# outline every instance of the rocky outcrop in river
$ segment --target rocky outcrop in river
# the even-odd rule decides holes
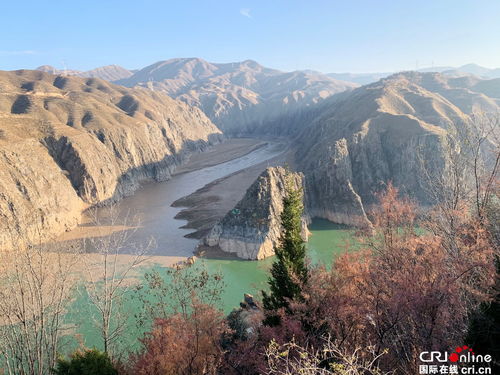
[[[283,167],[271,167],[266,169],[250,187],[240,202],[218,222],[207,236],[203,239],[204,245],[217,248],[225,252],[232,253],[241,258],[254,260],[263,259],[274,254],[274,248],[278,243],[281,230],[280,217],[283,207],[283,200],[287,183],[291,183],[296,188],[303,188],[303,178],[302,174],[287,172]],[[307,230],[306,219],[303,219],[303,235],[307,238]]]
[[[117,200],[133,191],[145,180],[159,181],[168,179],[173,170],[191,153],[200,151],[221,138],[220,132],[199,109],[190,107],[163,94],[143,89],[128,89],[94,78],[82,78],[54,75],[39,71],[0,72],[0,246],[10,247],[16,244],[44,240],[74,226],[79,222],[81,211],[89,206]]]

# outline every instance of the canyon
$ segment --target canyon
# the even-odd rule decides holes
[[[221,172],[203,184],[172,195],[172,218],[187,219],[186,227],[197,231],[183,234],[201,240],[200,244],[248,259],[260,259],[271,255],[280,229],[277,222],[283,189],[282,171],[273,167],[286,164],[299,173],[307,217],[323,218],[337,223],[367,228],[372,225],[367,214],[379,191],[390,181],[421,204],[432,204],[426,175],[421,168],[422,159],[437,173],[446,173],[450,134],[475,129],[474,113],[499,113],[500,81],[475,76],[420,72],[398,73],[364,86],[337,80],[315,72],[282,72],[264,67],[251,60],[226,64],[212,64],[200,59],[173,59],[154,64],[117,80],[110,69],[109,81],[36,71],[0,72],[0,209],[2,245],[8,247],[19,243],[50,239],[79,225],[84,209],[119,201],[150,181],[167,181],[174,175],[194,171],[195,166],[183,171],[186,161],[194,162],[199,154],[222,166]],[[215,146],[228,137],[234,140],[241,136],[258,138],[262,144],[279,139],[278,135],[285,140],[286,148],[266,159],[255,158],[255,164],[242,162],[242,168],[222,172],[225,163],[241,158],[241,154],[230,155],[231,144],[223,151]],[[201,172],[210,166],[200,157],[197,162]],[[255,225],[254,213],[265,226]],[[234,218],[234,209],[243,214]]]

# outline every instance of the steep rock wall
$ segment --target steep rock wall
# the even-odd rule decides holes
[[[254,183],[250,186],[242,200],[215,225],[211,231],[203,240],[205,246],[216,247],[225,252],[232,253],[241,258],[254,260],[263,259],[274,254],[274,248],[278,243],[281,230],[280,217],[283,207],[283,198],[285,194],[287,177],[296,188],[303,188],[303,178],[301,174],[293,173],[288,176],[286,170],[281,167],[270,167],[265,170]],[[303,218],[303,235],[307,240],[307,230],[306,219]]]

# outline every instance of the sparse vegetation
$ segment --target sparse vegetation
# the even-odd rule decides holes
[[[372,348],[343,351],[338,348],[328,337],[321,348],[317,350],[304,348],[294,342],[294,340],[283,345],[278,345],[273,339],[270,343],[266,351],[268,367],[266,374],[271,375],[294,375],[298,374],[305,375],[377,375],[390,374],[380,370],[377,365],[381,357],[387,353],[384,352],[377,355],[373,353]]]
[[[64,334],[66,330],[63,319],[64,315],[74,293],[76,282],[72,271],[78,259],[76,255],[49,252],[46,247],[39,245],[25,248],[21,246],[15,251],[0,251],[0,364],[6,374],[13,375],[23,374],[32,375],[47,375],[56,363],[57,354],[65,341]]]
[[[124,298],[133,291],[133,287],[129,279],[145,259],[154,242],[152,238],[148,243],[136,243],[132,239],[135,230],[129,229],[95,237],[84,242],[84,248],[96,256],[88,258],[84,265],[86,276],[88,281],[85,285],[85,291],[91,305],[97,309],[99,315],[94,320],[95,325],[99,328],[103,344],[104,354],[111,356],[113,352],[113,346],[120,337],[126,328],[129,318],[123,307]],[[104,225],[116,226],[118,222],[122,225],[134,228],[140,224],[135,220],[131,220],[128,214],[121,218],[115,206],[108,206],[105,219],[101,218],[95,210],[88,213],[97,227]],[[125,250],[129,255],[127,262],[119,262],[119,256]]]

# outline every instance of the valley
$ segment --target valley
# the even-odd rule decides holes
[[[102,237],[117,231],[126,230],[133,232],[128,241],[138,243],[146,243],[152,237],[156,243],[145,256],[152,256],[163,265],[170,266],[182,259],[192,256],[198,241],[191,235],[193,224],[189,222],[185,224],[184,217],[195,217],[206,225],[212,225],[234,206],[237,201],[242,198],[248,186],[269,163],[276,163],[287,148],[287,142],[265,141],[254,139],[231,139],[217,145],[205,152],[195,155],[178,169],[168,181],[144,184],[132,195],[124,198],[115,204],[116,216],[113,225],[107,225],[107,207],[97,208],[92,214],[103,218],[103,222],[97,225],[88,217],[84,220],[83,224],[57,238],[54,245],[64,248],[90,237]],[[200,200],[205,204],[209,202],[215,203],[212,207],[204,208],[206,217],[201,217],[197,211],[199,206],[189,213],[181,207],[190,205],[191,199],[185,195],[195,194],[200,190],[209,191],[209,197],[203,196]],[[122,228],[127,219],[133,228]],[[125,255],[132,250],[125,246],[122,250]],[[215,183],[215,192],[210,189]],[[229,179],[229,183],[218,183]]]
[[[500,13],[500,1],[228,1],[6,1],[2,1],[0,57],[0,375],[365,375],[500,374]]]
[[[326,286],[306,296],[318,305],[307,305],[305,297],[297,296],[302,308],[330,318],[331,311],[322,312],[324,289],[333,294],[335,310],[337,293],[353,293],[341,303],[353,303],[339,314],[356,310],[366,291],[375,293],[364,302],[367,312],[381,298],[379,288],[399,288],[398,283],[383,285],[395,274],[402,278],[404,293],[407,274],[414,278],[413,263],[437,268],[436,274],[445,274],[450,261],[460,273],[463,261],[456,262],[447,246],[472,251],[474,261],[490,276],[492,235],[483,241],[481,236],[492,229],[477,230],[477,243],[462,245],[461,231],[476,228],[467,215],[457,216],[463,200],[469,207],[496,204],[495,176],[499,163],[500,80],[432,72],[400,72],[366,85],[340,81],[316,72],[282,72],[264,67],[251,60],[227,64],[213,64],[201,59],[172,59],[132,72],[113,67],[69,74],[46,67],[37,71],[0,72],[0,252],[7,275],[25,266],[34,281],[26,287],[43,289],[43,295],[51,295],[52,283],[38,284],[37,272],[71,263],[66,272],[58,271],[61,290],[69,286],[65,309],[52,310],[69,328],[67,348],[74,352],[80,345],[125,353],[143,349],[142,340],[160,317],[181,316],[189,322],[202,301],[219,314],[227,314],[220,322],[242,325],[261,334],[267,329],[263,314],[272,310],[264,293],[276,293],[270,279],[294,283],[298,273],[288,276],[290,261],[312,276],[291,288]],[[495,220],[495,209],[484,212],[483,227]],[[283,251],[287,245],[298,260],[285,260]],[[25,288],[24,280],[14,285],[5,279],[4,288]],[[16,294],[7,292],[5,299],[16,308]],[[487,277],[477,276],[477,288],[486,288]],[[381,262],[377,256],[381,245],[386,253]],[[493,177],[476,177],[490,169]],[[370,279],[389,271],[382,281]],[[426,252],[427,246],[439,256],[434,257]],[[446,226],[462,223],[450,232]],[[479,207],[470,210],[483,216]],[[346,277],[339,285],[335,278]],[[419,225],[427,226],[423,235]]]
[[[267,68],[251,60],[227,64],[215,64],[194,58],[162,61],[134,72],[121,80],[109,79],[133,88],[126,88],[100,79],[48,74],[49,68],[33,71],[3,72],[0,101],[3,123],[0,153],[3,192],[0,207],[5,219],[0,224],[2,245],[8,247],[17,242],[57,240],[63,244],[106,231],[114,233],[121,231],[120,225],[93,227],[82,213],[88,209],[101,213],[100,207],[116,203],[121,216],[132,216],[142,224],[131,228],[142,241],[152,236],[158,243],[156,252],[176,256],[194,247],[191,239],[202,240],[223,217],[236,206],[247,190],[266,168],[286,164],[293,170],[304,175],[305,216],[363,228],[371,227],[367,213],[377,194],[390,181],[421,204],[431,204],[434,197],[429,195],[432,183],[425,169],[430,167],[436,175],[444,175],[450,167],[450,148],[457,135],[481,131],[477,113],[493,114],[499,112],[498,79],[446,75],[438,73],[402,72],[361,87],[332,79],[316,72],[282,72]],[[42,164],[51,176],[34,173],[28,178],[23,168],[41,168]],[[180,240],[168,239],[174,233],[183,233]],[[269,223],[276,218],[276,212],[263,220]],[[252,239],[244,238],[242,243],[251,243]],[[173,218],[188,221],[179,224]]]

